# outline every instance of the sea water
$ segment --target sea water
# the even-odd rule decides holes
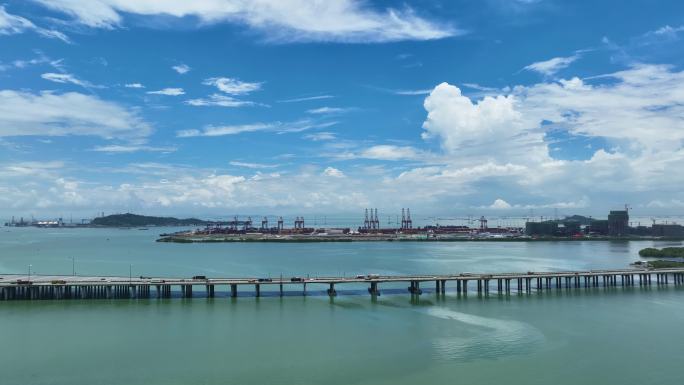
[[[489,297],[459,296],[448,286],[447,296],[438,296],[427,287],[424,294],[414,298],[397,286],[373,300],[362,287],[329,299],[322,288],[311,288],[305,297],[293,286],[287,296],[250,297],[248,291],[238,298],[220,297],[184,299],[33,301],[0,302],[0,384],[414,384],[418,383],[509,384],[575,384],[579,383],[666,384],[680,383],[683,377],[679,364],[684,358],[684,289],[671,287],[602,288],[537,292],[504,296],[491,292]],[[58,229],[2,228],[0,235],[0,273],[26,274],[30,264],[33,274],[98,275],[256,277],[380,274],[438,274],[466,272],[509,272],[624,268],[638,258],[641,247],[681,245],[677,243],[639,242],[510,242],[248,243],[174,244],[154,242],[158,234],[171,229]]]

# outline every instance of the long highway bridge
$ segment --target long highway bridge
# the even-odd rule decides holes
[[[370,296],[379,296],[382,291],[381,286],[396,288],[401,283],[407,284],[406,291],[412,295],[421,295],[424,288],[432,286],[436,294],[445,294],[448,285],[460,295],[467,295],[470,289],[480,295],[488,295],[492,291],[501,294],[510,294],[513,289],[518,293],[530,293],[534,291],[592,288],[599,287],[669,285],[684,285],[684,268],[668,269],[637,269],[480,274],[467,273],[443,275],[404,275],[388,276],[372,274],[351,277],[281,278],[207,278],[200,276],[189,278],[160,278],[138,277],[18,275],[0,275],[0,300],[101,299],[170,298],[175,291],[185,298],[193,298],[193,291],[205,289],[207,297],[213,297],[223,288],[230,297],[238,297],[238,292],[248,292],[257,297],[262,296],[262,291],[282,295],[295,286],[304,296],[307,292],[307,286],[324,287],[329,296],[336,296],[338,287],[365,285]]]

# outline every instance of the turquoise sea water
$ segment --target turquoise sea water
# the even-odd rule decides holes
[[[341,295],[332,300],[323,295],[251,298],[74,301],[0,302],[0,384],[413,384],[421,382],[483,384],[502,382],[513,384],[573,384],[580,383],[667,384],[680,383],[683,377],[679,364],[684,358],[684,288],[603,288],[524,295],[461,298],[451,291],[444,298],[428,292],[413,301],[408,294],[383,295],[374,301],[360,289],[356,295]],[[152,229],[148,231],[87,229],[67,230],[1,228],[0,239],[0,273],[26,273],[29,263],[37,274],[71,274],[73,256],[78,274],[128,275],[131,263],[134,275],[283,276],[295,275],[440,273],[584,269],[623,267],[638,258],[638,250],[654,242],[456,243],[216,244],[162,244],[153,242],[157,234],[169,229]]]

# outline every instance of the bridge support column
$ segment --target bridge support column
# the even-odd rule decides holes
[[[441,283],[440,287],[441,289],[441,293],[444,294],[446,293],[446,282],[447,282],[446,280],[442,280]]]
[[[237,284],[232,284],[230,285],[231,291],[231,297],[233,298],[237,297]]]
[[[440,280],[436,280],[435,283],[435,292],[436,294],[440,294],[441,292],[441,287],[440,289],[441,282]]]
[[[255,287],[255,295],[256,297],[260,297],[260,284],[256,284],[254,285]]]
[[[334,283],[330,283],[329,286],[329,290],[328,288],[327,292],[330,297],[333,297],[337,295],[337,294],[334,287]]]
[[[418,295],[422,294],[422,290],[420,288],[420,282],[418,281],[411,281],[411,285],[409,287],[409,291],[411,294]]]
[[[371,282],[368,291],[371,295],[372,296],[379,296],[380,294],[380,292],[378,288],[378,283],[376,282]]]
[[[507,294],[510,294],[510,281],[512,280],[508,279],[505,279],[505,289]]]
[[[457,295],[460,295],[461,293],[461,280],[456,280],[456,285]]]

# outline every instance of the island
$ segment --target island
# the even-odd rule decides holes
[[[214,225],[215,222],[208,221],[195,218],[180,219],[173,217],[162,217],[138,215],[129,213],[117,214],[99,217],[95,218],[91,221],[90,226],[95,227],[136,227],[159,226],[169,227],[186,226],[201,226]]]

